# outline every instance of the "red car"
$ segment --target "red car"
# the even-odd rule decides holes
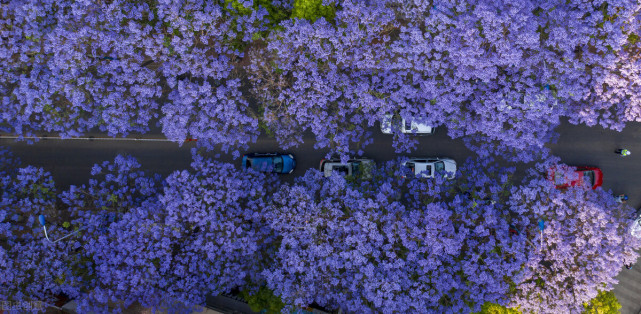
[[[601,170],[597,167],[581,166],[569,166],[573,168],[575,173],[564,176],[563,172],[556,171],[556,168],[551,168],[548,172],[548,180],[554,183],[556,188],[559,189],[566,188],[572,186],[583,186],[590,187],[593,189],[602,186],[603,180],[603,175]]]

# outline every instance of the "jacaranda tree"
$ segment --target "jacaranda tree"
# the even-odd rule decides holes
[[[213,161],[194,154],[193,171],[178,171],[167,177],[161,185],[157,177],[151,177],[138,170],[139,165],[133,158],[118,156],[114,161],[95,166],[92,173],[97,176],[88,186],[73,187],[62,195],[63,200],[73,209],[76,216],[75,224],[89,226],[79,240],[82,244],[83,266],[91,270],[75,295],[81,309],[88,311],[105,311],[110,301],[118,301],[121,310],[136,302],[146,307],[176,311],[191,311],[195,305],[203,305],[206,298],[256,281],[265,257],[271,246],[270,233],[261,214],[278,184],[274,177],[252,172],[238,172],[233,165]]]
[[[263,273],[269,287],[289,303],[301,306],[314,302],[327,307],[359,312],[396,311],[478,311],[485,301],[505,303],[526,259],[526,237],[510,237],[507,213],[504,207],[480,195],[489,191],[499,192],[507,187],[497,183],[507,183],[509,171],[493,178],[485,174],[486,181],[479,182],[480,188],[471,193],[458,195],[454,183],[442,178],[427,180],[410,177],[398,167],[398,163],[391,163],[374,171],[372,178],[347,179],[337,176],[325,178],[318,171],[310,170],[292,186],[286,185],[274,195],[273,206],[267,216],[272,229],[278,234],[279,244],[274,260]],[[463,169],[471,172],[488,162],[470,161]]]
[[[77,237],[73,237],[68,241],[77,241],[81,247],[76,254],[70,267],[82,275],[82,279],[65,292],[76,299],[80,310],[92,311],[106,311],[108,302],[113,301],[123,302],[115,308],[125,308],[136,301],[149,306],[158,306],[164,304],[160,301],[168,301],[151,282],[156,282],[159,278],[149,271],[147,266],[153,267],[152,259],[168,250],[160,241],[150,241],[158,230],[153,229],[154,218],[160,214],[158,196],[162,188],[162,179],[157,175],[148,175],[140,169],[141,166],[134,157],[118,155],[114,160],[94,165],[91,172],[92,178],[87,185],[71,186],[58,197],[64,205],[64,210],[71,213],[71,226],[83,228]]]
[[[178,142],[197,137],[202,148],[236,149],[256,140],[261,131],[275,136],[283,149],[301,142],[304,131],[312,131],[318,146],[343,154],[355,153],[372,140],[368,130],[388,113],[446,128],[449,136],[465,139],[467,144],[482,155],[499,154],[522,161],[532,161],[555,136],[553,131],[563,117],[574,123],[598,124],[619,130],[629,121],[639,121],[639,14],[640,6],[633,0],[617,1],[601,0],[587,4],[580,1],[404,1],[400,0],[298,1],[133,1],[125,0],[89,2],[33,0],[8,2],[0,7],[0,63],[1,129],[21,136],[44,131],[72,137],[96,128],[115,136],[148,131],[156,122],[167,137]],[[412,150],[416,142],[412,137],[396,134],[394,143],[398,151]]]
[[[0,254],[0,299],[15,302],[37,300],[47,303],[54,301],[54,297],[68,288],[67,280],[72,282],[77,278],[67,264],[76,246],[74,243],[53,243],[46,239],[42,228],[38,221],[38,215],[47,215],[49,238],[55,240],[68,232],[58,222],[62,219],[55,209],[56,203],[56,190],[51,175],[42,169],[31,166],[22,167],[19,161],[12,156],[8,150],[1,148],[0,153]]]
[[[525,219],[519,227],[521,233],[526,234],[531,240],[528,248],[531,252],[530,257],[524,267],[522,280],[517,286],[511,305],[526,311],[546,313],[571,312],[580,312],[584,304],[597,296],[598,292],[611,290],[616,282],[616,276],[625,264],[634,262],[638,256],[636,252],[641,246],[641,241],[631,236],[628,230],[635,212],[628,205],[618,203],[609,191],[579,187],[572,187],[562,190],[556,189],[551,182],[543,178],[532,178],[529,182],[514,188],[507,203],[513,213]],[[539,223],[542,219],[544,230],[540,232]]]

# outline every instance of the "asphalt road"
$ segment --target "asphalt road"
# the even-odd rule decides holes
[[[13,153],[26,164],[42,167],[51,172],[59,189],[63,189],[72,184],[81,184],[87,182],[92,164],[112,159],[118,154],[127,154],[135,156],[147,171],[166,175],[174,171],[189,168],[191,160],[190,150],[195,147],[195,142],[189,142],[179,145],[175,142],[163,141],[85,140],[70,140],[44,139],[32,144],[0,136],[0,145],[10,147]],[[641,190],[637,192],[637,188],[641,186],[641,123],[631,124],[621,132],[606,130],[600,127],[575,126],[564,122],[557,130],[561,135],[557,143],[548,145],[554,154],[570,165],[590,165],[600,167],[604,173],[604,188],[612,190],[614,194],[626,193],[630,198],[629,203],[638,208],[641,204]],[[409,154],[396,154],[392,142],[392,136],[382,134],[373,128],[374,142],[364,148],[364,156],[379,162],[391,160],[400,155],[409,156],[431,156],[450,157],[461,163],[475,154],[465,147],[461,139],[453,140],[448,137],[445,130],[439,129],[434,135],[418,137],[419,144],[414,152]],[[321,159],[328,153],[329,149],[314,150],[312,136],[309,134],[304,137],[305,143],[297,147],[286,150],[281,150],[275,140],[267,137],[262,137],[245,152],[282,152],[293,153],[297,159],[297,167],[293,174],[281,176],[286,181],[290,181],[295,177],[301,175],[309,168],[317,168]],[[219,160],[240,164],[240,160],[222,152],[209,152],[210,156],[220,155]],[[618,148],[628,148],[632,153],[629,157],[620,157],[613,152]],[[516,164],[522,171],[528,165]],[[161,138],[159,134],[145,138]],[[92,134],[96,137],[103,136],[99,134]]]
[[[41,167],[52,173],[58,188],[62,190],[72,184],[78,185],[89,182],[91,165],[112,159],[118,154],[128,154],[137,158],[145,170],[165,176],[176,170],[189,169],[191,160],[191,149],[195,147],[194,142],[187,142],[180,146],[175,142],[153,141],[91,140],[67,140],[45,139],[33,144],[20,142],[0,136],[0,145],[10,147],[14,154],[22,160],[23,164]],[[570,165],[587,165],[600,167],[604,174],[603,188],[617,194],[626,193],[629,197],[629,204],[637,208],[641,205],[641,123],[631,123],[621,132],[595,127],[579,126],[563,123],[555,130],[561,134],[557,142],[549,145],[554,155],[561,157],[562,161]],[[319,150],[314,149],[312,135],[306,135],[304,144],[288,150],[281,150],[274,139],[262,137],[245,152],[284,152],[293,153],[297,160],[297,167],[292,175],[283,176],[284,181],[290,181],[310,168],[316,168],[329,149]],[[439,129],[436,134],[419,138],[419,145],[414,153],[401,155],[412,156],[433,156],[450,157],[461,163],[475,154],[465,147],[462,140],[451,140],[443,129]],[[622,313],[641,313],[641,263],[637,263],[632,270],[623,269],[618,277],[620,284],[615,287],[615,293],[623,306]],[[398,156],[392,145],[392,138],[372,129],[375,141],[364,148],[365,156],[380,162],[394,159]],[[240,164],[240,159],[235,159],[229,154],[218,152],[210,152],[212,157],[220,153],[219,160]],[[621,157],[613,152],[618,148],[628,148],[631,152],[631,156]],[[517,168],[523,171],[527,165],[521,164]],[[162,137],[159,135],[149,135],[145,137]],[[97,137],[104,136],[99,134],[92,134]]]
[[[78,185],[88,182],[91,168],[94,164],[113,159],[117,154],[128,154],[136,157],[146,171],[163,175],[167,175],[176,170],[189,169],[191,160],[191,149],[196,147],[195,142],[187,142],[182,145],[167,141],[77,140],[42,139],[33,144],[0,136],[0,145],[9,147],[14,154],[22,160],[23,164],[41,167],[51,172],[59,189],[64,189],[71,184]],[[275,139],[263,136],[247,150],[240,153],[261,152],[278,152],[295,154],[297,166],[292,175],[282,175],[283,181],[291,181],[296,177],[302,175],[308,168],[318,168],[320,162],[328,153],[330,149],[314,149],[314,137],[309,133],[303,138],[305,143],[297,147],[285,150],[280,149]],[[442,131],[432,135],[419,137],[419,144],[416,151],[410,154],[400,154],[407,156],[431,156],[450,157],[461,162],[474,153],[465,147],[462,140],[453,140],[447,136],[446,132]],[[365,147],[363,156],[381,162],[393,159],[400,155],[395,153],[392,143],[392,136],[382,134],[373,128],[374,142]],[[234,159],[231,153],[217,151],[206,154],[221,161],[231,162],[240,166],[240,158]],[[98,134],[89,134],[95,137],[105,136]],[[158,138],[161,136],[151,136],[151,138]]]

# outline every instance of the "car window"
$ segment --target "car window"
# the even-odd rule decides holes
[[[411,131],[412,129],[411,121],[405,120],[405,122],[404,126],[406,131]]]
[[[387,129],[392,129],[392,117],[384,116],[381,121],[381,127]]]
[[[381,126],[390,130],[388,131],[395,132],[393,131],[398,130],[402,127],[401,124],[401,120],[400,116],[395,115],[393,116],[386,116],[381,122]]]
[[[588,171],[583,171],[583,182],[585,186],[592,187],[594,183],[594,171],[590,170]]]
[[[430,165],[426,165],[426,169],[425,170],[428,175],[432,175],[433,174],[432,171],[432,166]]]
[[[360,173],[360,172],[362,168],[362,163],[358,161],[356,162],[351,163],[352,169],[352,174],[356,175],[356,174]]]
[[[273,157],[273,171],[276,172],[282,172],[283,168],[283,161],[282,156],[277,156]]]
[[[556,185],[563,185],[567,183],[565,178],[563,174],[564,173],[555,172],[554,177],[555,186]]]
[[[441,172],[445,170],[444,163],[445,162],[439,161],[435,163],[434,164],[435,172]]]
[[[341,166],[335,166],[333,167],[333,171],[337,173],[338,175],[345,176],[349,174],[349,170],[347,166],[343,165],[339,165]]]

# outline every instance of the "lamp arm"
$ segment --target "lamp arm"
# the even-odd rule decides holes
[[[73,235],[86,228],[88,227],[86,226],[84,227],[83,227],[62,237],[54,241],[51,241],[54,243],[64,239]]]

